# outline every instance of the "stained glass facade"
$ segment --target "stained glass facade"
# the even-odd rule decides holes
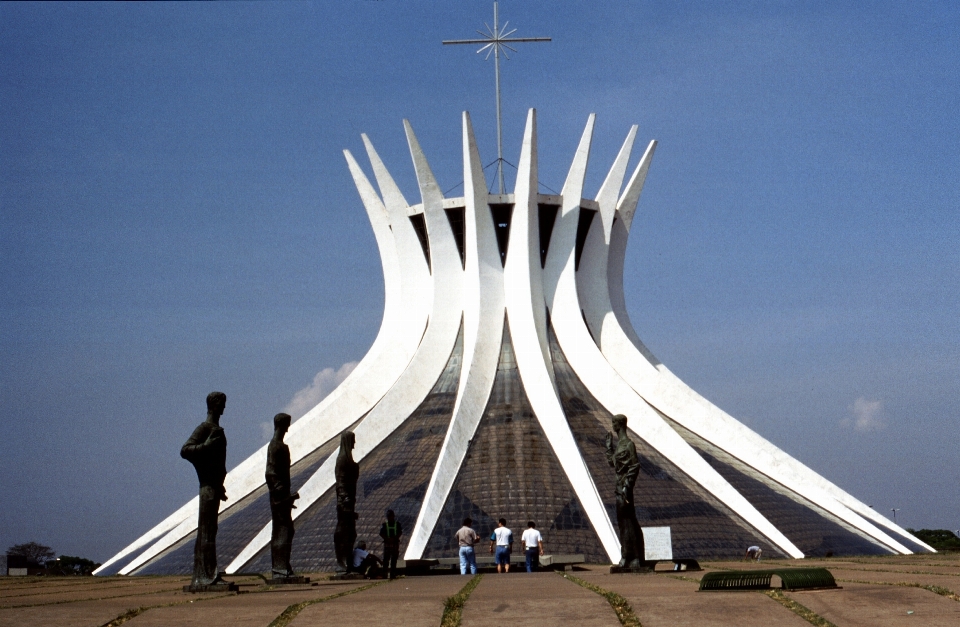
[[[766,538],[692,480],[689,476],[660,454],[632,429],[629,435],[636,445],[641,470],[634,492],[640,526],[670,526],[674,557],[701,559],[741,556],[748,545],[759,544],[767,554],[782,555]],[[573,371],[560,347],[553,329],[549,327],[548,335],[558,388],[567,418],[584,458],[598,488],[612,522],[616,527],[615,496],[616,475],[606,460],[605,434],[612,430],[612,415],[589,392]]]
[[[808,557],[823,556],[828,552],[838,555],[890,554],[887,549],[826,511],[788,489],[672,421],[667,421],[732,485],[762,514]]]
[[[522,385],[510,336],[509,324],[505,324],[498,369],[487,405],[424,553],[425,558],[456,557],[458,550],[455,534],[466,517],[474,519],[473,528],[484,538],[488,537],[501,517],[506,518],[517,539],[529,520],[533,520],[544,537],[545,550],[552,554],[584,554],[591,563],[608,561],[597,536],[585,515],[531,407]]]
[[[431,392],[407,420],[359,463],[360,470],[357,494],[357,540],[366,540],[368,550],[382,556],[383,545],[379,533],[386,509],[393,509],[404,530],[400,550],[402,556],[417,517],[452,416],[461,369],[463,339],[462,328],[446,366]],[[296,530],[291,561],[296,572],[317,572],[334,570],[336,566],[333,538],[336,522],[336,498],[332,487],[295,521]],[[241,569],[245,571],[265,571],[270,569],[270,549],[266,547]]]

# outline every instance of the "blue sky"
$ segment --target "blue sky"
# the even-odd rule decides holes
[[[345,365],[361,358],[378,330],[384,293],[376,244],[342,157],[344,147],[362,154],[361,131],[369,134],[409,199],[418,197],[400,120],[410,118],[444,190],[461,182],[460,112],[471,111],[485,162],[496,157],[492,66],[469,48],[441,46],[441,39],[469,37],[492,18],[492,2],[381,1],[326,3],[0,4],[0,503],[0,548],[35,539],[65,553],[104,560],[196,493],[195,475],[177,450],[205,413],[203,399],[213,388],[227,392],[228,466],[237,463],[265,442],[262,425],[311,385],[329,388]],[[960,13],[951,2],[524,2],[505,0],[499,8],[520,36],[552,36],[552,43],[526,45],[503,66],[504,157],[516,163],[526,108],[537,107],[542,190],[560,189],[588,113],[598,114],[588,192],[595,192],[631,124],[640,124],[638,140],[660,142],[634,227],[625,270],[628,307],[640,336],[664,363],[706,397],[865,502],[913,527],[959,528],[960,237]]]

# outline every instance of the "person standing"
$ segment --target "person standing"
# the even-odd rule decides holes
[[[227,474],[225,466],[227,443],[223,428],[218,424],[225,409],[226,397],[225,393],[214,391],[207,396],[206,401],[208,411],[206,421],[200,424],[181,448],[180,456],[194,465],[199,481],[199,510],[197,534],[194,551],[194,567],[191,588],[197,588],[224,583],[217,568],[216,540],[220,502],[228,500],[223,483]]]
[[[479,536],[472,528],[472,519],[468,517],[463,520],[463,526],[457,531],[456,536],[459,547],[460,569],[462,575],[466,575],[469,567],[470,574],[476,574],[477,570],[475,551],[475,546],[480,540]]]
[[[402,533],[402,528],[399,522],[395,518],[395,514],[393,510],[386,510],[386,520],[382,525],[379,534],[383,540],[384,546],[384,557],[383,559],[384,567],[388,569],[388,578],[393,580],[396,576],[396,567],[399,556],[400,541]]]
[[[512,552],[513,538],[512,531],[506,525],[506,519],[500,518],[498,522],[498,526],[493,532],[491,536],[490,553],[495,553],[495,559],[498,573],[504,572],[509,573],[510,563],[510,557]]]
[[[525,548],[526,568],[527,572],[535,572],[539,566],[539,557],[544,554],[542,537],[540,533],[537,529],[534,521],[528,521],[528,528],[522,533],[522,543]]]

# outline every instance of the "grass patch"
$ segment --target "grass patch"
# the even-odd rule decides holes
[[[441,627],[460,627],[462,618],[462,611],[465,603],[482,578],[483,574],[477,574],[456,594],[446,599],[444,603],[444,610],[441,622]]]
[[[673,578],[678,580],[690,582],[700,584],[702,580],[680,575],[666,574],[667,577]]]
[[[138,616],[151,608],[147,606],[142,606],[134,609],[128,610],[105,624],[101,627],[116,627]]]
[[[270,623],[268,627],[287,627],[302,610],[311,605],[331,600],[366,590],[379,585],[389,582],[391,580],[383,580],[373,583],[344,591],[324,597],[306,601],[288,606],[281,614]]]
[[[783,595],[780,589],[772,589],[763,592],[768,596],[813,625],[820,627],[836,627],[834,624],[802,605]]]
[[[564,578],[605,598],[615,612],[620,623],[625,627],[642,627],[641,623],[626,599],[617,593],[609,591],[570,574],[563,574]]]

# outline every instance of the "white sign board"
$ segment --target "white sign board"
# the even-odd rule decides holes
[[[673,560],[671,535],[669,526],[663,527],[645,527],[641,528],[643,536],[645,554],[644,559],[648,561],[659,560]]]

